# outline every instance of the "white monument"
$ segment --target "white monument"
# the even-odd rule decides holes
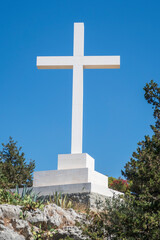
[[[84,23],[74,23],[74,45],[73,56],[51,57],[37,57],[37,65],[38,69],[73,69],[73,83],[72,106],[72,131],[71,150],[71,154],[62,154],[58,155],[58,170],[54,170],[35,172],[34,177],[33,186],[41,188],[43,192],[47,191],[46,193],[50,192],[52,193],[56,191],[66,193],[73,193],[92,192],[100,194],[107,196],[112,196],[114,191],[108,188],[108,177],[99,173],[95,170],[95,166],[94,159],[86,153],[82,153],[82,147],[83,117],[83,69],[114,69],[120,68],[120,56],[84,56]]]

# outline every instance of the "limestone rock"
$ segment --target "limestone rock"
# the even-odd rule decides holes
[[[68,212],[55,204],[51,204],[46,206],[45,205],[44,212],[48,218],[48,224],[51,224],[49,225],[57,227],[64,225],[73,225],[75,224],[75,220],[74,219],[71,215],[70,212]]]
[[[30,227],[28,222],[24,220],[19,219],[21,220],[15,219],[11,219],[11,222],[13,229],[22,234],[25,238],[26,239],[28,240],[31,239],[32,236],[31,227]]]
[[[22,208],[21,206],[17,206],[4,204],[5,205],[0,205],[0,240],[21,240],[25,239],[26,240],[30,240],[34,239],[31,228],[33,224],[33,230],[37,232],[42,231],[38,228],[40,228],[45,231],[49,230],[49,227],[57,229],[54,235],[54,239],[58,239],[63,238],[68,236],[76,240],[82,239],[90,239],[83,235],[81,229],[76,226],[76,222],[83,224],[86,220],[86,214],[80,214],[76,212],[72,209],[63,209],[57,205],[53,204],[46,205],[42,211],[38,209],[35,211],[25,211],[24,213],[25,219],[20,219]]]
[[[0,240],[25,240],[25,237],[24,236],[19,234],[12,229],[8,228],[10,227],[5,227],[4,225],[0,225]]]
[[[44,212],[45,211],[42,211],[38,209],[36,211],[28,212],[26,214],[26,218],[29,223],[33,224],[38,227],[39,227],[41,224],[42,228],[46,228],[47,226],[47,224],[48,218]]]
[[[67,211],[67,212],[70,216],[75,222],[83,223],[86,222],[86,216],[84,214],[78,213],[73,209],[71,208],[65,211]]]
[[[1,224],[4,225],[4,220],[2,219],[0,219],[0,226]]]
[[[14,218],[18,219],[20,215],[20,213],[22,210],[21,211],[21,206],[17,206],[6,204],[2,204],[4,205],[0,205],[0,217],[1,219],[6,218],[10,218],[8,219]]]
[[[74,239],[75,240],[89,240],[91,239],[87,236],[85,236],[80,228],[75,226],[71,226],[67,227],[62,228],[64,229],[59,229],[58,232],[55,237],[56,237],[55,239],[65,238],[65,237],[69,236],[69,237]]]

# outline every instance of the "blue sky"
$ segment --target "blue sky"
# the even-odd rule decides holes
[[[143,139],[145,135],[152,133],[149,126],[154,122],[151,107],[144,99],[143,85],[153,79],[159,83],[160,71],[160,63],[159,59],[160,49],[160,5],[159,1],[137,0],[133,1],[123,0],[108,1],[104,0],[83,0],[79,1],[73,0],[19,1],[1,1],[0,16],[0,94],[0,143],[6,143],[10,135],[19,143],[26,155],[27,160],[32,159],[36,160],[36,171],[57,169],[57,154],[70,153],[71,143],[72,77],[72,70],[37,70],[36,65],[36,56],[67,56],[73,54],[73,22],[85,22],[85,55],[121,55],[121,68],[110,70],[84,70],[84,116],[83,139],[83,150],[96,159],[96,170],[106,175],[117,177],[121,175],[121,170],[136,149],[137,143]]]

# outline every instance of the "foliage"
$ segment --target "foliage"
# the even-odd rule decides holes
[[[118,179],[111,177],[107,178],[109,179],[109,188],[125,193],[129,188],[129,184],[128,184],[127,180],[125,180],[120,177]]]
[[[30,197],[35,203],[37,200],[41,200],[43,203],[45,199],[45,197],[41,198],[43,197],[39,196],[40,193],[35,193],[33,189],[33,188],[30,187],[29,189],[25,184],[23,187],[21,195],[19,192],[19,188],[17,184],[15,191],[15,193],[19,194],[23,200],[26,196],[30,196]]]
[[[23,187],[24,183],[28,186],[32,186],[32,174],[34,170],[35,166],[35,162],[34,161],[30,161],[28,165],[25,160],[24,154],[25,153],[21,152],[22,147],[18,148],[17,146],[17,142],[15,142],[10,136],[9,141],[6,145],[2,143],[3,149],[2,147],[2,151],[0,151],[0,188],[4,187],[4,182],[7,181],[9,189],[10,188],[14,188],[18,183],[19,187]]]
[[[62,238],[58,240],[74,240],[74,239],[69,237],[68,235],[67,237],[66,237],[62,239]]]
[[[38,229],[37,227],[35,231],[34,227],[33,225],[31,230],[34,238],[34,240],[41,240],[45,239],[43,240],[48,240],[52,238],[53,237],[53,233],[56,233],[56,230],[53,228],[52,228],[49,226],[47,230],[43,230],[41,226],[41,224],[40,224]]]
[[[25,220],[27,219],[27,212],[24,210],[20,212],[19,217],[20,219]]]
[[[145,97],[148,103],[152,104],[152,108],[154,109],[153,117],[154,115],[156,122],[155,126],[152,125],[151,127],[154,133],[152,137],[146,135],[144,140],[138,143],[137,151],[133,153],[132,157],[125,167],[125,171],[122,171],[122,173],[128,180],[132,181],[131,187],[131,191],[135,194],[137,199],[144,201],[150,205],[151,203],[152,210],[157,211],[158,208],[160,211],[160,87],[155,83],[151,80],[150,84],[146,84],[145,89],[144,87],[145,93]]]
[[[153,137],[145,136],[145,139],[138,144],[137,151],[133,153],[132,157],[129,162],[125,166],[125,170],[121,172],[125,178],[130,182],[130,189],[131,193],[127,192],[122,199],[118,198],[114,198],[111,200],[107,200],[106,205],[106,209],[102,212],[91,218],[90,224],[86,225],[85,232],[93,239],[104,239],[105,237],[109,237],[109,239],[138,240],[155,240],[160,239],[160,89],[155,82],[152,81],[144,87],[145,93],[145,98],[149,104],[152,104],[153,111],[153,115],[155,119],[155,125],[150,127],[153,131]]]
[[[69,199],[68,199],[67,195],[63,195],[62,193],[55,192],[52,197],[50,195],[49,199],[49,203],[53,202],[54,203],[58,206],[62,207],[63,208],[71,208],[73,205],[71,200]]]
[[[7,178],[3,172],[2,171],[2,165],[4,164],[0,163],[0,187],[3,188],[9,188],[9,184],[10,185]]]
[[[108,177],[108,184],[109,188],[110,186],[113,182],[113,181],[117,179],[113,177]]]
[[[91,212],[89,216],[88,214],[88,221],[89,223],[83,226],[82,227],[83,233],[88,236],[93,240],[101,240],[105,238],[106,237],[105,234],[105,230],[104,228],[106,223],[106,219],[104,214],[104,212],[99,212],[101,213],[96,212],[92,212],[92,214]]]
[[[152,104],[152,108],[154,111],[153,115],[156,121],[154,130],[160,130],[160,88],[157,83],[152,80],[151,81],[151,82],[144,87],[145,93],[145,98],[149,104]]]
[[[133,229],[132,225],[132,231],[135,229],[139,232],[143,233],[142,239],[160,239],[160,88],[157,83],[152,81],[144,87],[145,93],[145,98],[149,104],[152,104],[153,114],[155,121],[155,126],[151,125],[153,132],[153,137],[145,136],[144,140],[138,143],[137,151],[133,153],[132,157],[129,162],[125,166],[125,171],[122,171],[122,173],[128,180],[132,182],[130,189],[134,196],[132,196],[132,205],[134,206],[133,210],[135,211],[136,218],[136,222],[139,221],[139,225]]]
[[[37,208],[42,209],[43,209],[44,205],[43,206],[44,199],[39,199],[41,198],[37,195],[39,194],[35,194],[32,189],[27,189],[27,188],[25,185],[23,189],[21,196],[18,191],[18,189],[16,192],[12,192],[8,190],[4,189],[0,189],[0,204],[6,204],[19,205],[23,206],[23,212],[25,211],[29,211],[37,209]],[[24,215],[20,217],[22,218],[23,217],[24,219]]]
[[[113,199],[107,199],[105,209],[101,212],[95,213],[91,213],[89,217],[89,224],[86,224],[83,228],[83,232],[89,236],[93,240],[111,239],[114,240],[120,239],[127,240],[137,240],[156,239],[154,240],[160,239],[160,231],[159,226],[160,216],[160,212],[156,215],[151,213],[145,214],[144,213],[142,208],[138,201],[135,201],[135,197],[130,195],[126,194],[123,199],[120,197],[113,197]],[[145,223],[148,221],[148,224]]]

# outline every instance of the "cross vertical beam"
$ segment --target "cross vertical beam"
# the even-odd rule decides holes
[[[82,153],[82,143],[83,123],[83,65],[80,63],[78,63],[73,65],[73,78],[72,99],[72,124],[71,145],[71,152],[72,154],[77,153]],[[83,57],[84,55],[84,24],[82,23],[74,23],[74,47],[73,54],[74,52],[74,57]]]
[[[120,69],[120,56],[84,56],[84,23],[74,23],[74,41],[73,56],[48,56],[40,57],[42,56],[37,57],[37,69],[73,69],[73,77],[72,100],[72,126],[71,147],[71,153],[82,153],[82,143],[83,121],[83,69]]]

